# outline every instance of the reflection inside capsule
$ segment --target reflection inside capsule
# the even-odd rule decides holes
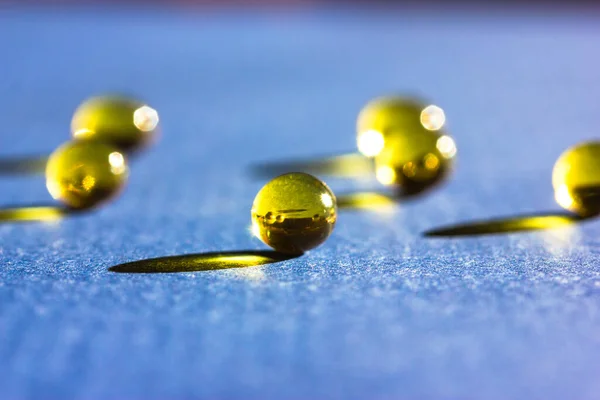
[[[367,131],[359,133],[357,141],[357,145],[359,152],[360,152],[367,157],[374,157],[380,153],[384,146],[384,137],[382,133],[378,131],[374,130],[367,130]]]
[[[446,119],[445,114],[443,109],[435,105],[429,105],[422,110],[420,116],[420,121],[423,127],[429,130],[434,131],[440,130],[444,126]]]
[[[159,118],[158,114],[156,110],[146,105],[134,110],[133,117],[133,121],[135,126],[139,129],[144,132],[150,132],[157,128],[159,122]]]

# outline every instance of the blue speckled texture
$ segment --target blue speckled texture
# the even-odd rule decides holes
[[[598,399],[600,395],[600,226],[596,220],[560,230],[469,238],[423,238],[422,232],[446,224],[525,213],[557,211],[549,178],[556,157],[571,144],[600,134],[600,19],[592,15],[474,14],[394,11],[236,12],[184,13],[87,9],[68,12],[29,9],[0,11],[0,155],[48,152],[67,138],[71,111],[88,95],[110,91],[129,92],[145,98],[161,112],[163,135],[159,143],[133,163],[130,185],[120,199],[96,212],[49,224],[0,225],[0,398],[72,398],[443,399]],[[248,232],[250,205],[262,182],[249,178],[245,168],[260,160],[311,157],[354,149],[354,116],[369,98],[398,90],[423,94],[444,107],[459,148],[458,166],[449,183],[425,198],[384,211],[342,211],[335,232],[325,245],[300,258],[260,267],[176,274],[116,274],[107,270],[115,264],[150,257],[210,251],[264,249]],[[1,204],[49,202],[42,178],[1,178]],[[377,186],[372,182],[329,181],[337,192]]]

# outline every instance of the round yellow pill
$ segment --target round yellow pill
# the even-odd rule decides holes
[[[406,131],[423,129],[431,131],[439,131],[445,126],[445,113],[440,107],[425,102],[417,98],[398,96],[376,98],[370,102],[361,110],[357,119],[357,147],[362,154],[368,157],[375,157],[387,146],[389,141],[399,134]]]
[[[254,200],[251,213],[253,233],[266,244],[279,252],[293,254],[301,254],[320,245],[329,237],[335,226],[337,215],[337,208],[336,199],[333,193],[324,182],[306,173],[288,173],[275,178],[269,182],[259,191]]]
[[[53,198],[60,201],[70,208],[79,209],[90,208],[118,194],[127,181],[128,173],[127,163],[124,155],[112,146],[99,142],[85,142],[73,141],[62,145],[50,155],[46,168],[46,186]]]
[[[452,168],[454,158],[456,154],[456,146],[453,139],[449,136],[425,129],[421,127],[397,132],[387,140],[386,145],[375,158],[376,177],[378,181],[385,185],[395,185],[405,194],[416,193],[429,187],[443,179]]]
[[[72,117],[71,128],[72,137],[77,140],[88,140],[105,142],[125,151],[132,151],[139,150],[153,140],[157,133],[159,120],[158,114],[156,110],[140,101],[131,98],[116,96],[102,96],[88,99],[79,106]]]
[[[583,216],[592,216],[600,213],[600,142],[595,141],[591,142],[582,143],[568,149],[559,157],[554,166],[552,178],[556,201],[564,208]]]

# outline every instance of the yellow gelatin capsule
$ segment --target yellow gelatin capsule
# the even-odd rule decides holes
[[[395,133],[386,143],[386,145],[375,158],[376,177],[378,181],[385,185],[396,185],[403,193],[417,193],[440,181],[451,169],[456,152],[456,147],[454,141],[450,136],[431,131],[421,127]]]
[[[308,174],[302,173],[288,173],[275,178],[269,182],[260,190],[255,198],[251,211],[253,233],[266,244],[279,252],[293,254],[301,254],[322,244],[330,235],[335,225],[337,216],[337,208],[336,199],[333,193],[324,182]]]
[[[116,96],[102,96],[88,99],[79,106],[73,116],[71,124],[72,138],[79,140],[89,140],[106,142],[124,151],[134,151],[143,147],[151,141],[157,134],[159,119],[157,111],[144,103],[131,98]]]
[[[583,216],[592,216],[600,213],[600,142],[587,142],[575,146],[568,149],[559,157],[554,166],[552,178],[556,201],[564,208]]]
[[[425,129],[431,131],[438,131],[442,129],[445,123],[445,115],[443,110],[435,105],[429,105],[423,101],[415,98],[398,96],[376,98],[370,102],[360,111],[357,121],[357,145],[359,152],[368,157],[375,157],[387,146],[387,142],[398,134],[408,130],[418,129]]]
[[[125,157],[114,147],[101,142],[73,141],[62,145],[50,155],[46,168],[46,186],[53,198],[74,209],[83,209],[92,207],[116,195],[123,187],[127,180],[128,174],[128,169]]]

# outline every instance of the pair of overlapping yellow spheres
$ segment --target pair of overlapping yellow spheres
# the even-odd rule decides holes
[[[158,128],[159,119],[157,111],[137,100],[116,96],[106,96],[89,99],[78,107],[72,118],[71,129],[72,140],[58,147],[50,156],[46,165],[46,186],[52,197],[58,200],[71,209],[87,209],[95,206],[117,194],[126,183],[129,173],[126,157],[127,153],[138,151],[154,139]]]
[[[83,103],[73,115],[71,130],[73,140],[61,146],[50,156],[46,170],[47,187],[53,197],[72,209],[90,208],[110,198],[121,190],[127,180],[128,168],[125,154],[138,151],[154,139],[158,130],[158,113],[151,107],[139,101],[122,97],[107,96],[93,98]],[[441,108],[413,98],[395,96],[376,99],[368,103],[359,114],[357,122],[357,147],[363,155],[373,160],[376,179],[384,185],[392,185],[401,193],[417,193],[442,180],[451,170],[457,150],[454,140],[445,132],[445,114]],[[301,253],[322,244],[333,230],[337,217],[336,199],[333,193],[322,181],[308,174],[291,172],[271,180],[257,194],[252,209],[252,227],[254,234],[276,250],[288,253]],[[587,142],[571,148],[562,154],[555,165],[552,178],[556,199],[561,206],[582,216],[588,216],[600,212],[600,142]]]

